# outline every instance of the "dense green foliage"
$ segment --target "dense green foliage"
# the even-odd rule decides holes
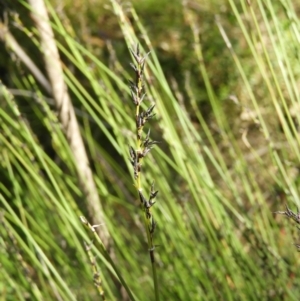
[[[142,54],[150,51],[145,70],[146,98],[148,103],[156,103],[155,116],[149,123],[152,139],[160,141],[143,162],[143,187],[150,187],[153,180],[158,191],[155,215],[157,226],[154,237],[157,275],[161,300],[299,300],[300,264],[296,246],[298,230],[283,217],[273,212],[285,209],[286,204],[293,209],[300,205],[299,177],[300,157],[299,121],[300,111],[300,10],[289,0],[274,1],[268,0],[248,1],[221,0],[207,1],[134,1],[120,5],[118,1],[60,1],[50,0],[47,5],[62,61],[65,78],[78,119],[106,219],[105,223],[110,232],[114,250],[112,264],[101,244],[93,243],[90,252],[95,258],[107,301],[127,299],[117,277],[119,272],[137,300],[155,300],[147,241],[130,161],[129,146],[135,143],[135,115],[127,80],[133,77],[130,49],[140,43]],[[93,233],[83,225],[79,217],[83,215],[90,221],[76,171],[76,163],[60,124],[53,101],[46,90],[28,70],[10,47],[6,44],[6,52],[0,53],[2,76],[0,86],[0,176],[0,300],[102,300],[93,282],[93,272],[84,242],[91,243]],[[6,7],[5,21],[12,34],[42,72],[45,72],[37,31],[30,17],[30,9],[24,0]]]

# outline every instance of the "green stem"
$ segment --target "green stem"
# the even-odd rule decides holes
[[[144,212],[144,222],[146,230],[147,236],[148,245],[151,264],[152,265],[153,283],[154,283],[155,299],[157,301],[159,301],[159,290],[157,274],[155,262],[155,258],[154,254],[155,246],[153,245],[153,241],[151,233],[150,233],[148,220],[146,214],[146,212]]]
[[[100,251],[108,262],[109,262],[112,268],[119,280],[121,284],[122,284],[131,300],[131,301],[135,301],[136,299],[128,286],[126,282],[119,271],[116,265],[110,256],[99,236],[95,229],[96,227],[97,226],[92,226],[86,219],[85,217],[81,216],[80,219],[83,224],[94,234],[95,240],[100,248]]]

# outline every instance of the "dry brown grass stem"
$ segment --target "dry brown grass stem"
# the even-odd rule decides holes
[[[104,215],[95,184],[81,134],[72,103],[67,90],[67,87],[64,81],[60,57],[55,41],[54,35],[50,23],[49,18],[45,4],[43,0],[30,0],[28,1],[32,8],[32,16],[35,22],[40,37],[41,47],[49,80],[52,88],[52,95],[54,99],[59,116],[60,121],[62,125],[70,145],[76,165],[79,179],[86,201],[89,214],[93,223],[97,224],[105,222]],[[108,246],[110,239],[108,230],[105,224],[98,228],[99,234],[105,245]]]
[[[52,89],[50,84],[48,80],[38,68],[35,64],[19,44],[14,37],[10,32],[8,28],[4,23],[0,22],[0,40],[2,40],[6,46],[8,48],[13,52],[30,71],[34,76],[36,79],[43,87],[48,93],[51,93]]]

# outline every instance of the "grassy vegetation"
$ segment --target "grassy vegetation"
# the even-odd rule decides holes
[[[299,178],[300,146],[299,142],[300,82],[299,42],[300,32],[299,10],[290,0],[274,1],[176,1],[170,5],[168,1],[135,1],[131,3],[82,1],[45,1],[61,59],[64,79],[75,112],[102,208],[103,220],[97,220],[98,212],[92,212],[77,158],[65,130],[44,62],[38,27],[29,17],[31,12],[27,2],[20,0],[7,6],[5,17],[0,25],[0,38],[7,51],[0,56],[2,74],[0,89],[0,142],[1,146],[0,217],[0,300],[285,300],[299,300],[299,257],[297,253],[298,231],[284,216],[273,214],[279,210],[299,223],[298,215],[291,213],[299,207]],[[137,112],[147,112],[149,104],[155,104],[155,115],[145,124],[145,134],[151,127],[151,140],[160,142],[142,162],[133,161],[142,164],[142,178],[132,172],[132,161],[144,143],[138,132],[132,101],[142,96],[141,91],[135,96],[129,91],[141,82],[129,85],[128,80],[133,78],[130,50],[139,44],[141,57],[149,52],[143,76],[146,95]],[[155,236],[152,242],[152,213],[147,212],[147,202],[142,202],[146,222],[141,214],[141,187],[146,199],[149,192],[157,193],[155,208]],[[155,247],[155,264],[151,266],[148,253]],[[32,59],[29,65],[24,62],[24,53]],[[109,232],[109,238],[105,237],[101,227]],[[35,73],[32,63],[40,71]],[[155,179],[155,190],[150,187]]]

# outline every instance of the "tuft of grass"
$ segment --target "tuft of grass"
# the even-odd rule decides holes
[[[153,275],[145,256],[145,230],[151,240],[151,216],[147,218],[147,189],[156,178],[154,191],[159,191],[160,201],[155,207],[155,221],[164,231],[155,231],[155,241],[159,242],[159,252],[155,252],[156,265],[159,269],[159,297],[163,300],[299,300],[299,257],[293,248],[287,248],[299,233],[272,212],[288,204],[299,205],[299,60],[299,21],[292,1],[223,2],[214,8],[218,15],[213,24],[211,11],[209,24],[199,17],[203,7],[183,0],[181,8],[174,11],[174,19],[181,12],[184,27],[169,35],[167,24],[164,33],[167,46],[177,48],[163,53],[177,53],[167,62],[186,63],[169,70],[162,57],[162,49],[151,37],[151,26],[146,27],[148,14],[137,13],[134,7],[111,0],[110,23],[118,28],[118,39],[101,40],[99,49],[86,45],[71,24],[69,12],[46,2],[51,24],[62,60],[63,78],[68,88],[78,121],[105,216],[105,224],[112,238],[115,257],[107,256],[100,237],[94,237],[94,226],[104,222],[100,220],[89,224],[86,199],[80,188],[75,161],[52,98],[39,80],[40,76],[23,65],[21,57],[7,44],[6,60],[9,72],[0,87],[0,148],[0,190],[1,218],[0,237],[1,263],[0,288],[4,300],[94,300],[102,297],[92,281],[89,255],[83,242],[87,243],[101,271],[102,287],[107,300],[124,300],[121,284],[132,300],[154,299]],[[124,79],[128,77],[126,62],[127,49],[140,42],[139,54],[151,51],[144,74],[144,83],[150,103],[154,103],[158,121],[151,125],[151,136],[163,143],[151,150],[143,164],[140,185],[132,185],[133,178],[127,175],[132,166],[128,158],[128,141],[137,141],[129,153],[137,167],[137,150],[141,150],[147,131],[139,139],[131,102],[126,101],[131,91]],[[41,48],[35,26],[28,20],[29,10],[25,5],[17,20],[12,13],[7,22],[12,36],[19,36],[18,42],[39,69],[44,64],[33,53],[40,53]],[[135,202],[138,187],[143,188],[142,210],[146,217],[146,227]],[[142,103],[138,113],[147,112],[147,106]],[[172,70],[182,73],[172,77]],[[84,232],[81,221],[89,228]],[[181,40],[182,30],[186,40]],[[87,216],[80,221],[77,216]]]

